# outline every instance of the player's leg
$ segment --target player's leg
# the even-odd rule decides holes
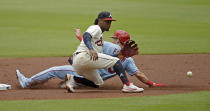
[[[97,72],[96,70],[81,71],[81,69],[79,73],[78,71],[79,74],[84,76],[84,77],[88,79],[85,81],[89,80],[89,82],[93,81],[94,83],[90,85],[96,84],[94,85],[98,86],[103,84],[103,81],[101,77]],[[66,87],[67,91],[71,93],[75,92],[73,84],[76,82],[74,76],[72,75],[67,74],[66,77]],[[87,83],[83,83],[86,85],[87,85]],[[78,77],[77,80],[78,82]]]
[[[81,72],[82,71],[87,71],[93,69],[104,69],[112,67],[114,67],[114,68],[116,72],[119,76],[124,85],[122,91],[125,92],[141,92],[145,89],[141,88],[139,88],[129,82],[126,75],[125,71],[122,66],[118,58],[107,55],[106,54],[98,53],[98,60],[94,61],[92,61],[90,56],[89,54],[85,52],[82,52],[77,55],[74,55],[73,60],[73,66],[76,71],[77,72],[81,75],[88,79],[92,81],[97,85],[100,85],[99,81],[100,81],[99,77],[95,77],[97,79],[93,79],[94,77],[95,76],[100,76],[98,75],[93,73]],[[91,78],[92,76],[93,78]],[[124,90],[125,89],[127,90]]]
[[[117,73],[120,78],[123,84],[126,84],[128,87],[130,84],[130,83],[127,77],[124,69],[120,61],[119,59],[113,67],[116,73],[116,75]]]
[[[103,80],[96,70],[92,70],[94,69],[90,70],[81,70],[77,73],[82,76],[88,80],[91,81],[96,85],[103,85],[104,84]]]
[[[99,88],[99,85],[97,85],[93,82],[85,78],[81,77],[74,76],[74,78],[75,82],[83,85],[95,88]]]
[[[97,61],[93,61],[89,58],[91,58],[89,54],[86,52],[82,52],[78,54],[73,56],[73,66],[75,70],[79,75],[83,76],[87,79],[93,82],[97,85],[102,85],[103,83],[103,81],[101,77],[97,72],[96,69],[98,69],[97,63],[98,65],[98,59]]]
[[[130,83],[126,75],[125,70],[122,65],[120,60],[118,58],[114,57],[104,54],[99,53],[98,56],[99,60],[98,58],[98,62],[97,66],[94,67],[100,68],[98,69],[104,68],[113,67],[116,73],[120,78],[122,82],[124,85],[122,91],[125,92],[141,92],[145,89],[141,88],[138,87],[134,85],[132,84],[134,83]],[[103,67],[103,64],[106,64],[105,67]]]
[[[135,92],[143,92],[144,89],[142,88],[140,88],[136,86],[132,83],[130,83],[127,77],[124,69],[120,61],[121,60],[117,61],[117,63],[113,66],[115,67],[113,67],[115,71],[119,76],[124,85],[122,91],[123,92],[128,93],[132,92],[130,93]]]
[[[91,68],[103,69],[113,67],[115,71],[119,76],[123,84],[125,84],[129,86],[130,84],[130,83],[127,77],[124,69],[119,59],[118,58],[107,55],[106,54],[98,53],[98,60],[96,61],[90,61],[90,64],[87,64],[88,67]]]
[[[73,78],[77,85],[81,85],[90,87],[94,88],[98,88],[100,87],[93,82],[83,77],[74,76]],[[106,80],[112,77],[117,76],[115,74],[107,73],[105,69],[101,69],[97,70],[97,71],[104,81],[105,80]]]
[[[25,76],[22,74],[18,71],[17,70],[17,75],[20,83],[23,89],[24,88],[29,87],[40,84],[47,81],[48,80],[54,77],[57,78],[64,80],[65,78],[65,76],[67,73],[72,74],[76,76],[80,77],[79,75],[75,73],[71,65],[67,65],[63,66],[58,66],[52,67],[36,74],[30,78],[23,77]]]
[[[85,72],[81,72],[81,70],[88,71],[86,70],[93,69],[102,69],[109,68],[114,66],[114,68],[116,72],[120,77],[121,81],[122,79],[123,84],[125,84],[129,85],[129,82],[126,75],[125,71],[122,66],[122,64],[121,64],[119,59],[118,58],[107,55],[106,54],[98,53],[98,59],[99,60],[95,61],[90,60],[90,55],[84,52],[82,52],[82,53],[75,56],[74,55],[73,66],[78,73],[83,75],[84,77],[85,75],[85,78],[89,79],[87,73]],[[95,82],[94,80],[93,82]]]

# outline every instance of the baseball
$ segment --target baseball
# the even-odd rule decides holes
[[[188,77],[192,77],[192,72],[190,71],[188,71],[187,74]]]

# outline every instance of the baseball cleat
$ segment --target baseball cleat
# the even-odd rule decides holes
[[[67,74],[65,78],[65,82],[67,91],[70,93],[71,93],[75,92],[74,88],[75,84],[74,76],[73,75]]]
[[[25,82],[27,78],[24,78],[26,77],[22,74],[21,74],[19,70],[16,70],[17,78],[21,87],[24,88],[28,87],[27,86],[26,82]]]
[[[60,87],[60,88],[65,89],[66,87],[66,81],[62,81],[59,83]]]
[[[66,81],[62,81],[59,83],[60,87],[60,88],[65,89],[66,87]],[[83,85],[75,82],[75,84],[73,84],[73,88],[80,86],[81,86]]]
[[[133,85],[133,83],[129,83],[131,84],[128,86],[124,84],[122,91],[122,92],[127,93],[139,93],[144,91],[144,89],[142,88],[136,87],[138,86]]]

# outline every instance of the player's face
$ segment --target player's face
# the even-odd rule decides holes
[[[118,44],[119,45],[120,44],[120,40],[117,38],[113,38],[113,42],[114,44]]]
[[[111,22],[113,21],[107,20],[99,19],[98,24],[102,30],[102,32],[107,31],[109,31],[109,29],[111,25]]]
[[[103,27],[104,31],[109,31],[110,26],[111,28],[111,22],[113,21],[109,20],[104,20],[103,23]]]

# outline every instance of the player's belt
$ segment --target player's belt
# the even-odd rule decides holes
[[[76,52],[75,55],[77,55],[82,52]]]
[[[74,55],[75,56],[79,54],[80,53],[82,52],[75,52]]]

